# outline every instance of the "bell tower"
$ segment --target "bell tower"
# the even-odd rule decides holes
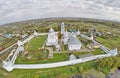
[[[65,30],[65,26],[63,22],[61,24],[61,34],[64,34]]]

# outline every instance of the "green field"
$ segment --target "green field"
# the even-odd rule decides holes
[[[38,59],[34,60],[27,60],[20,56],[16,59],[16,64],[36,64],[49,63],[58,62],[65,61],[69,60],[69,58],[68,54],[64,53],[59,53],[61,54],[57,53],[53,55],[53,58],[49,58],[48,60],[48,58],[44,59],[40,59],[36,60]]]
[[[111,49],[118,48],[119,51],[120,49],[120,37],[115,38],[111,39],[106,39],[99,37],[97,37],[96,40],[98,41],[102,44]]]
[[[92,50],[94,51],[84,52],[71,52],[76,56],[83,55],[90,54],[94,55],[105,54],[105,52],[98,48],[99,49]]]
[[[41,49],[41,48],[45,42],[45,41],[47,37],[48,36],[38,36],[40,37],[36,37],[32,39],[32,40],[25,44],[25,50],[29,51],[33,50],[37,50]]]
[[[105,52],[98,48],[99,49],[94,49],[96,50],[90,52],[94,55],[105,54]]]

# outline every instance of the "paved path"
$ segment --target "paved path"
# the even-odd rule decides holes
[[[49,50],[49,53],[48,58],[53,58],[53,48],[49,47],[47,47],[45,48]]]
[[[49,33],[39,33],[38,36],[47,35]]]
[[[15,64],[12,66],[15,70],[15,68],[20,69],[32,69],[45,68],[50,68],[64,66],[78,64],[84,62],[90,61],[93,60],[98,59],[99,56],[95,55],[97,56],[91,56],[79,59],[70,61],[66,61],[53,63],[41,64]],[[107,54],[105,55],[101,55],[101,58],[105,58],[103,57],[109,56]]]

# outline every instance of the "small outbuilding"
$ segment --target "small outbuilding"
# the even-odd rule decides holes
[[[72,53],[69,57],[69,60],[76,60],[77,59],[75,55],[73,54]]]
[[[90,43],[92,44],[88,44],[87,46],[89,49],[93,49],[100,48],[101,45],[96,43]]]

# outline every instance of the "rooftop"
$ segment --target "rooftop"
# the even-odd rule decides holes
[[[81,43],[77,37],[70,36],[68,41],[68,45],[80,45]]]

